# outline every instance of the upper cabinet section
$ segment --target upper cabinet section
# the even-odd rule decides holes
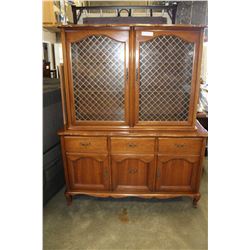
[[[178,26],[149,26],[145,27],[121,26],[107,27],[103,26],[97,27],[83,27],[62,29],[62,38],[64,51],[65,73],[65,87],[68,129],[93,129],[97,128],[110,129],[190,129],[195,129],[196,112],[199,90],[199,81],[203,28],[197,27],[193,29],[187,26],[182,27]]]

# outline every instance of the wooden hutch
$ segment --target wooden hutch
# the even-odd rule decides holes
[[[99,197],[122,197],[133,196],[145,198],[169,198],[183,196],[192,197],[195,208],[200,197],[199,189],[202,170],[202,163],[206,142],[207,132],[196,120],[196,111],[199,93],[200,68],[203,37],[203,27],[187,25],[73,25],[60,27],[63,46],[64,68],[64,75],[62,87],[62,95],[65,124],[64,128],[59,132],[64,163],[66,186],[65,195],[69,205],[72,201],[72,197],[76,195],[87,195]]]

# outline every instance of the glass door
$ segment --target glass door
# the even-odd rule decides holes
[[[69,66],[69,82],[71,105],[71,117],[73,125],[124,125],[128,124],[128,48],[128,44],[129,36],[128,31],[106,30],[91,30],[87,31],[82,31],[67,34],[68,38]]]
[[[147,30],[145,31],[141,30],[136,32],[136,91],[135,95],[136,106],[135,123],[137,126],[144,125],[154,125],[158,126],[165,125],[191,126],[194,122],[193,112],[195,87],[197,66],[196,63],[198,56],[197,49],[198,51],[199,32],[182,32],[177,30],[159,31]]]

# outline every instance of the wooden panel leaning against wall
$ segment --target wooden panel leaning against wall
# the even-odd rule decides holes
[[[65,126],[59,133],[64,161],[65,178],[67,185],[65,195],[69,205],[74,195],[88,195],[100,197],[121,197],[134,196],[146,198],[169,198],[183,196],[192,197],[195,208],[200,197],[199,189],[207,132],[196,120],[196,108],[198,99],[203,27],[186,25],[101,25],[93,26],[62,26],[62,35],[64,63],[64,72],[63,87]]]

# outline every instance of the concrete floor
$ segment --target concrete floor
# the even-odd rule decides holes
[[[135,198],[115,199],[102,199],[83,196],[75,198],[71,207],[67,207],[63,193],[64,188],[51,199],[44,209],[44,226],[43,230],[44,244],[43,250],[66,250],[105,249],[109,250],[118,249],[148,249],[191,250],[195,249],[200,250],[207,249],[208,197],[207,192],[207,161],[206,157],[204,162],[205,170],[202,177],[201,190],[202,197],[198,204],[198,208],[194,209],[190,198],[178,198],[166,200],[148,200]]]

